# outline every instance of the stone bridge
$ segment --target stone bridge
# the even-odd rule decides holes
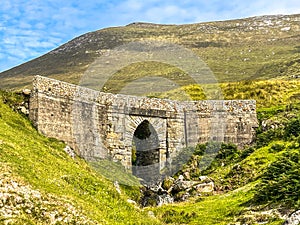
[[[186,147],[210,141],[229,142],[242,146],[253,142],[254,129],[257,125],[256,110],[256,103],[252,100],[229,100],[179,101],[105,93],[40,76],[36,76],[33,83],[33,89],[30,101],[30,118],[39,131],[45,135],[62,140],[76,150],[78,154],[87,160],[94,160],[100,158],[109,158],[120,161],[126,168],[131,169],[138,175],[147,171],[149,166],[154,166],[157,171],[163,169],[170,160]]]

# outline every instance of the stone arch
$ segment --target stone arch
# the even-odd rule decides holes
[[[134,133],[132,140],[133,144],[132,143],[133,148],[132,155],[132,165],[135,166],[146,166],[156,164],[158,164],[160,159],[159,158],[159,141],[157,133],[151,124],[148,120],[144,120],[139,124]]]
[[[130,157],[132,168],[132,172],[139,177],[143,178],[147,182],[159,175],[159,171],[164,167],[166,163],[167,147],[167,131],[166,133],[167,125],[166,118],[154,117],[127,115],[126,117],[126,121],[124,142],[127,147],[127,152]],[[139,158],[140,162],[135,163],[137,164],[132,164],[132,149],[135,145],[132,143],[136,141],[135,146],[140,145],[140,146],[145,145],[144,149],[141,147],[140,149],[136,149],[140,154]],[[148,163],[143,160],[148,157],[151,159]],[[142,132],[144,126],[150,130]],[[151,134],[147,133],[150,131]]]
[[[166,118],[156,117],[152,117],[133,115],[126,115],[125,118],[126,123],[125,130],[124,142],[125,146],[129,146],[131,150],[132,144],[132,138],[136,129],[144,120],[146,120],[152,125],[156,132],[158,136],[160,149],[165,149],[166,147],[166,122]]]

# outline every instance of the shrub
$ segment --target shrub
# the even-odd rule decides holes
[[[247,147],[249,148],[245,148],[241,153],[239,159],[239,161],[241,161],[251,155],[255,150],[255,148],[253,147]]]
[[[284,132],[282,128],[279,128],[275,129],[271,129],[259,134],[257,134],[256,141],[256,147],[259,148],[267,145],[274,140],[279,140],[283,138],[283,132]]]
[[[171,209],[170,210],[166,210],[163,214],[162,218],[164,222],[169,224],[170,223],[182,224],[186,224],[190,222],[195,218],[197,217],[197,214],[194,212],[193,211],[189,212],[181,211],[181,212]]]
[[[271,153],[279,152],[285,149],[285,145],[283,144],[276,143],[274,144],[273,144],[269,150],[270,154]]]
[[[225,144],[224,142],[221,146],[221,148],[216,157],[216,159],[225,160],[226,162],[234,159],[237,158],[238,154],[238,150],[236,145],[231,143]]]
[[[206,144],[197,144],[195,148],[194,155],[196,155],[203,156],[205,152],[206,146]]]
[[[272,163],[262,177],[262,181],[261,185],[259,189],[256,193],[254,197],[254,202],[259,204],[264,203],[272,203],[279,204],[286,207],[296,208],[300,206],[300,179],[299,181],[300,173],[300,158],[299,149],[295,149],[288,152],[286,152],[276,161]]]
[[[294,119],[289,122],[285,128],[284,135],[285,139],[289,139],[292,137],[290,136],[298,137],[300,134],[300,119],[298,118],[296,119]]]
[[[213,149],[214,150],[208,150],[210,151],[214,153],[215,154],[211,154],[207,157],[210,161],[211,159],[209,166],[202,172],[204,176],[205,175],[208,174],[213,171],[220,166],[224,166],[231,163],[239,158],[239,156],[240,152],[235,144],[229,143],[228,144],[224,143],[220,144],[221,143],[214,143],[209,147]]]

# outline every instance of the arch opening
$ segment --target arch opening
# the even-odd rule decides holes
[[[157,133],[154,128],[148,120],[143,120],[138,126],[135,131],[133,135],[132,144],[132,171],[134,175],[143,179],[147,182],[151,180],[159,174],[159,166],[160,152],[159,139]]]

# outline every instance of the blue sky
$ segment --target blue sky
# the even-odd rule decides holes
[[[42,55],[77,36],[92,31],[107,27],[124,25],[138,21],[169,24],[180,24],[201,22],[232,19],[263,15],[278,14],[289,14],[300,13],[300,0],[253,0],[249,1],[235,0],[180,0],[123,0],[125,1],[113,0],[108,1],[102,0],[1,0],[0,7],[0,71],[3,71]]]

